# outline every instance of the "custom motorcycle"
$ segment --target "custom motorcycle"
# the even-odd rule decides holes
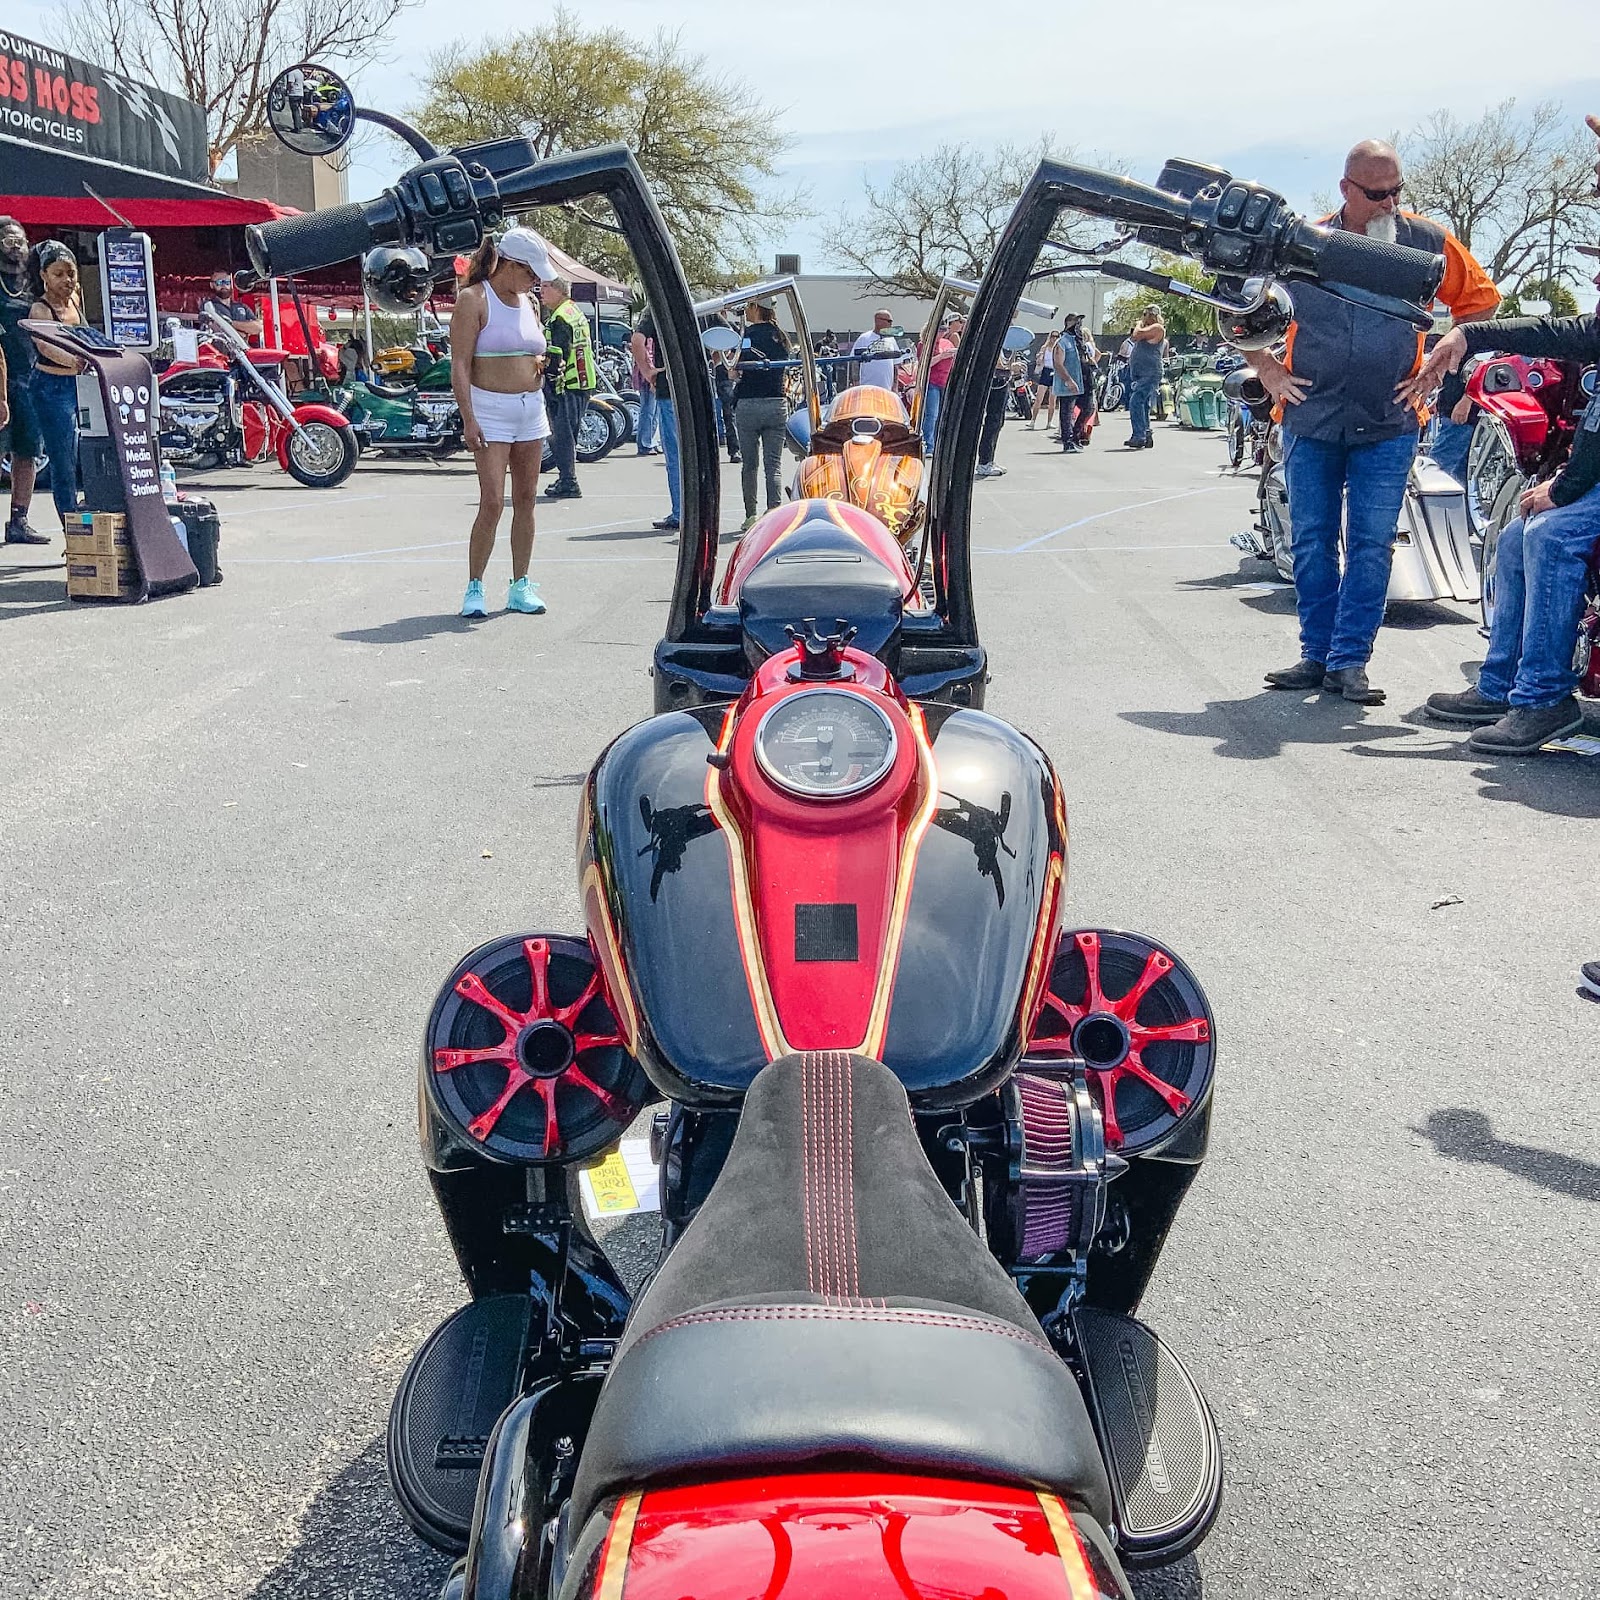
[[[1272,429],[1272,401],[1253,367],[1247,364],[1238,364],[1225,374],[1222,393],[1226,409],[1225,430],[1230,468],[1237,473],[1247,464],[1264,472]],[[1258,501],[1258,525],[1262,519]]]
[[[1127,360],[1115,352],[1107,362],[1101,383],[1098,407],[1101,411],[1110,412],[1120,409],[1126,404],[1127,390]]]
[[[1472,544],[1466,492],[1424,452],[1413,460],[1396,530],[1386,603],[1450,601],[1477,603],[1481,594],[1479,568]],[[1272,420],[1272,402],[1252,370],[1244,367],[1227,375],[1221,392],[1230,410],[1230,454],[1236,472],[1246,458],[1258,469],[1255,521],[1251,529],[1232,536],[1230,542],[1245,553],[1271,563],[1283,581],[1293,583],[1291,510],[1283,459],[1284,444],[1282,426]]]
[[[206,311],[209,327],[195,362],[173,362],[159,377],[162,454],[176,466],[250,465],[275,456],[283,469],[308,488],[332,488],[344,482],[355,468],[361,448],[348,418],[320,399],[291,401],[283,390],[281,373],[288,354],[281,349],[250,349],[225,319]]]
[[[1554,475],[1568,459],[1579,420],[1596,392],[1596,370],[1573,363],[1508,355],[1478,360],[1467,375],[1466,392],[1478,410],[1468,454],[1466,493],[1469,515],[1482,540],[1482,605],[1485,631],[1492,621],[1496,552],[1500,533],[1519,513],[1520,496],[1534,483]]]
[[[1480,409],[1469,449],[1467,499],[1475,518],[1481,518],[1482,615],[1485,634],[1492,628],[1499,538],[1507,525],[1520,514],[1520,497],[1532,484],[1555,477],[1569,457],[1581,416],[1595,398],[1600,370],[1570,362],[1495,355],[1478,363],[1468,375],[1466,391]],[[1580,620],[1574,663],[1580,673],[1579,694],[1600,699],[1600,545],[1591,553],[1584,612]]]
[[[654,675],[655,714],[610,742],[582,789],[577,864],[586,928],[518,931],[467,954],[434,999],[423,1033],[419,1105],[424,1161],[472,1299],[430,1336],[404,1377],[391,1418],[388,1465],[399,1502],[419,1533],[464,1555],[444,1586],[450,1600],[679,1600],[684,1595],[1126,1597],[1124,1567],[1181,1558],[1216,1517],[1223,1473],[1211,1411],[1182,1363],[1134,1314],[1207,1145],[1216,1043],[1210,1008],[1188,968],[1155,941],[1099,929],[1063,930],[1067,843],[1064,791],[1044,751],[982,708],[989,668],[978,630],[969,562],[973,470],[989,386],[1018,298],[1063,207],[1122,220],[1128,241],[1191,252],[1224,277],[1211,301],[1240,340],[1283,331],[1274,273],[1430,299],[1443,260],[1308,225],[1269,192],[1190,163],[1170,162],[1154,187],[1047,159],[1019,201],[980,287],[949,378],[926,494],[931,604],[890,527],[850,500],[805,497],[766,514],[733,549],[718,584],[719,480],[710,383],[682,270],[636,163],[620,146],[518,164],[467,149],[425,160],[380,199],[251,229],[250,251],[263,272],[321,267],[382,242],[452,255],[508,211],[600,196],[632,246],[680,414],[684,533]],[[645,1291],[630,1295],[589,1230],[579,1189],[617,1177],[610,1150],[654,1101],[649,1169],[659,1190],[662,1250]]]

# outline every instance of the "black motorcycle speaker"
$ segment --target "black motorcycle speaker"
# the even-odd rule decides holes
[[[485,944],[466,957],[447,979],[432,1007],[424,1039],[423,1082],[428,1105],[479,1155],[511,1164],[572,1163],[589,1158],[617,1141],[639,1111],[654,1097],[647,1079],[627,1050],[603,990],[601,976],[587,939],[559,934],[517,934]]]
[[[1204,1112],[1213,1086],[1216,1032],[1208,1002],[1189,969],[1172,953],[1143,935],[1107,930],[1078,930],[1061,934],[1046,994],[1023,1061],[1074,1057],[1083,1061],[1103,1112],[1106,1148],[1126,1156],[1153,1152],[1171,1143],[1191,1120]]]

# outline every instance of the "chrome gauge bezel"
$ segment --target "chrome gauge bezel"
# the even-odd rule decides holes
[[[786,793],[805,800],[822,802],[846,799],[865,793],[884,781],[894,767],[898,755],[899,737],[894,723],[885,710],[866,695],[856,694],[831,684],[786,695],[762,715],[755,730],[754,749],[757,765],[770,782]],[[848,700],[878,719],[888,738],[887,756],[876,772],[847,786],[822,790],[802,786],[777,769],[768,758],[765,746],[765,734],[771,718],[802,701],[820,697]]]

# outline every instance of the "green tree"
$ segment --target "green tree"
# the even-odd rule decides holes
[[[1122,333],[1130,331],[1144,306],[1154,304],[1159,310],[1169,338],[1193,335],[1207,335],[1216,333],[1215,313],[1211,309],[1179,295],[1134,286],[1114,296],[1107,304],[1103,325],[1105,332]],[[1152,269],[1184,283],[1203,289],[1212,287],[1213,278],[1197,263],[1181,258],[1158,256],[1151,263]]]
[[[897,165],[884,185],[865,184],[863,205],[845,209],[822,233],[823,251],[833,264],[867,277],[873,290],[931,300],[945,275],[977,280],[987,267],[1022,191],[1042,158],[1053,154],[1071,160],[1071,152],[1058,150],[1047,135],[1033,144],[984,147],[959,142],[941,145],[927,155]],[[1104,234],[1106,225],[1063,213],[1051,236],[1076,245]],[[1067,258],[1047,251],[1041,267]]]
[[[1549,314],[1553,316],[1574,316],[1579,314],[1579,304],[1571,289],[1563,282],[1542,277],[1535,277],[1523,281],[1516,291],[1504,297],[1497,313],[1500,318],[1524,316],[1523,301],[1530,300],[1546,302],[1550,308]]]
[[[574,13],[558,9],[549,22],[479,47],[454,46],[431,59],[423,84],[423,100],[412,114],[424,132],[443,146],[522,132],[541,157],[616,141],[631,147],[662,209],[691,283],[709,290],[754,272],[759,245],[805,209],[802,196],[773,189],[777,160],[789,142],[776,126],[776,115],[745,82],[712,72],[702,57],[686,53],[677,34],[661,32],[647,42],[616,28],[586,29]],[[598,200],[577,208],[542,208],[526,218],[560,248],[617,277],[631,276],[631,258],[621,239],[584,219],[591,212],[609,220]]]

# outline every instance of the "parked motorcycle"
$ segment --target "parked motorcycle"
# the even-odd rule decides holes
[[[382,241],[456,250],[503,212],[600,195],[632,245],[679,407],[684,534],[653,678],[656,714],[617,737],[591,768],[580,800],[578,872],[586,930],[516,933],[475,949],[451,972],[427,1016],[418,1100],[425,1164],[472,1298],[424,1343],[396,1395],[387,1456],[399,1503],[424,1537],[465,1554],[443,1589],[450,1600],[675,1600],[687,1594],[1126,1597],[1123,1567],[1174,1561],[1204,1537],[1220,1504],[1221,1455],[1207,1402],[1180,1360],[1134,1314],[1207,1143],[1216,1042],[1208,1004],[1188,968],[1153,940],[1063,925],[1067,843],[1063,789],[1044,751],[981,707],[989,668],[977,631],[970,561],[973,470],[990,377],[1041,242],[1064,205],[1126,221],[1240,276],[1290,273],[1430,299],[1443,260],[1304,224],[1275,195],[1189,163],[1170,163],[1154,188],[1052,160],[1040,162],[979,289],[945,392],[928,502],[935,603],[914,609],[915,577],[890,529],[858,505],[806,498],[766,514],[737,545],[718,591],[719,485],[711,391],[683,272],[635,161],[617,146],[538,161],[524,140],[522,169],[459,151],[424,162],[379,200],[248,230],[261,271],[309,270]],[[646,1290],[632,1297],[592,1237],[577,1192],[631,1181],[609,1149],[655,1099],[650,1170],[659,1189],[663,1250]],[[1263,316],[1266,301],[1234,277],[1211,299],[1237,321]]]
[[[1106,365],[1099,398],[1099,410],[1108,412],[1121,409],[1127,402],[1127,360],[1119,355],[1113,355]]]
[[[1599,369],[1553,360],[1497,355],[1476,365],[1467,378],[1467,393],[1479,408],[1468,458],[1466,502],[1481,528],[1482,614],[1485,633],[1492,627],[1499,538],[1505,527],[1520,514],[1520,497],[1531,485],[1556,475],[1569,457],[1580,418],[1595,398]],[[1592,558],[1586,612],[1580,627],[1578,653],[1585,684],[1582,693],[1600,696],[1600,653],[1593,648],[1600,639],[1600,550]]]
[[[162,454],[176,466],[250,465],[275,455],[281,467],[299,482],[313,488],[337,487],[354,471],[360,448],[353,426],[337,409],[321,400],[290,401],[282,388],[281,373],[287,353],[274,349],[250,349],[225,319],[206,311],[209,328],[196,362],[170,364],[159,378]]]
[[[1481,593],[1478,565],[1473,549],[1462,487],[1423,453],[1412,462],[1396,531],[1386,604],[1450,600],[1477,603]],[[1282,462],[1282,429],[1274,424],[1265,442],[1265,460],[1258,484],[1255,526],[1231,537],[1230,543],[1245,553],[1270,562],[1284,581],[1293,583],[1292,522],[1286,478]]]

